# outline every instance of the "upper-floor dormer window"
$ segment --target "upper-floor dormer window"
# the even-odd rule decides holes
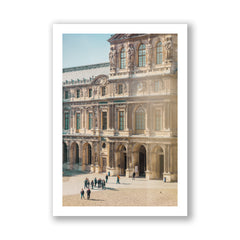
[[[77,89],[77,98],[80,98],[80,89]]]
[[[118,86],[118,94],[122,94],[123,92],[123,86],[124,85],[120,84]]]
[[[122,69],[126,68],[126,55],[125,48],[122,48],[120,56],[120,68]]]
[[[146,48],[144,44],[141,44],[139,48],[138,55],[138,63],[139,67],[144,67],[146,64]]]
[[[158,42],[156,48],[156,64],[162,64],[163,56],[163,52],[162,43],[160,42]]]
[[[68,99],[69,97],[69,91],[65,91],[65,99]]]
[[[92,89],[90,87],[89,92],[89,97],[92,97]]]
[[[102,96],[105,96],[106,94],[106,87],[104,87],[106,86],[102,87]]]

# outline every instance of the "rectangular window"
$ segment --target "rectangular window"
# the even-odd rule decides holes
[[[119,114],[119,130],[124,130],[124,111],[120,111]]]
[[[69,113],[67,112],[65,112],[65,127],[64,125],[65,130],[68,130],[69,128]]]
[[[123,85],[121,84],[119,84],[118,91],[119,94],[122,94],[123,92]]]
[[[80,90],[78,88],[77,93],[77,98],[81,97],[80,96]]]
[[[65,99],[68,99],[69,97],[69,92],[67,91],[65,91]]]
[[[89,113],[89,129],[92,129],[92,113]]]
[[[161,128],[161,124],[160,111],[156,111],[155,116],[155,130],[159,131]]]
[[[77,113],[77,119],[76,124],[77,126],[76,127],[78,131],[81,127],[81,123],[80,119],[81,121],[80,114],[81,113]]]
[[[92,89],[89,89],[89,97],[92,97]]]
[[[145,128],[145,113],[143,112],[137,112],[136,115],[136,130],[144,130]]]
[[[102,112],[102,128],[103,130],[107,129],[107,112]]]
[[[102,87],[102,96],[105,96],[106,92],[106,87]]]
[[[160,90],[160,82],[159,81],[155,81],[154,84],[154,91],[157,92]]]

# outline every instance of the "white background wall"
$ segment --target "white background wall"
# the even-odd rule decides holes
[[[150,1],[144,2],[123,0],[118,2],[108,1],[18,1],[2,1],[0,8],[1,28],[0,48],[1,70],[1,101],[0,134],[1,138],[0,207],[1,233],[3,239],[72,239],[76,238],[103,239],[113,238],[117,240],[125,237],[135,239],[239,239],[239,216],[240,212],[239,175],[240,168],[239,145],[239,89],[240,85],[239,68],[240,41],[238,1]],[[52,23],[85,23],[189,23],[189,217],[133,218],[52,218],[52,133],[52,35]]]

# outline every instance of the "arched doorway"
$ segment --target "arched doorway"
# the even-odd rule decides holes
[[[70,163],[73,164],[78,164],[79,162],[79,147],[77,143],[75,141],[71,146],[70,159]]]
[[[145,177],[146,165],[146,150],[144,146],[142,144],[139,150],[139,176]]]
[[[67,145],[64,141],[63,146],[63,163],[67,163]]]
[[[126,175],[127,163],[127,158],[126,147],[123,145],[121,145],[119,151],[120,149],[120,174],[125,176]]]
[[[91,146],[89,143],[87,149],[88,153],[87,156],[87,160],[88,164],[92,164],[92,153]]]
[[[153,149],[152,156],[153,161],[152,162],[152,176],[154,179],[158,179],[163,180],[164,168],[164,152],[162,147],[160,146],[158,146]]]
[[[91,165],[92,163],[92,148],[90,144],[89,143],[85,143],[83,147],[83,164],[86,165]]]

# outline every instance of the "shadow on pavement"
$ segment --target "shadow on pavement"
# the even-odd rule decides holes
[[[114,188],[108,187],[104,188],[107,190],[119,191],[119,190]]]
[[[97,199],[88,199],[91,201],[103,201],[105,200]]]
[[[90,172],[88,171],[72,170],[68,170],[64,169],[63,172],[62,176],[64,177],[65,176],[74,176],[79,175],[90,174]]]

